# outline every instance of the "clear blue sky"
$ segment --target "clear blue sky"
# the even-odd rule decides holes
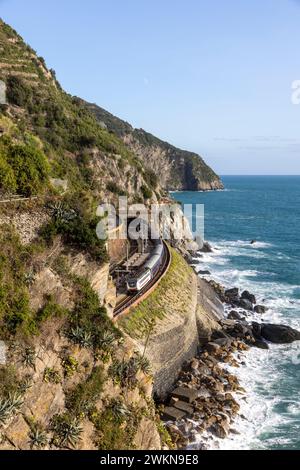
[[[291,85],[294,80],[300,80],[300,1],[294,0],[51,0],[0,0],[0,16],[15,28],[34,49],[47,60],[48,66],[54,68],[63,87],[69,92],[96,103],[131,123],[136,127],[141,127],[178,146],[200,153],[219,174],[300,174],[300,107],[291,103]]]

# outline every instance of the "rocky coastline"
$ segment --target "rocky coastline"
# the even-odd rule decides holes
[[[300,332],[286,325],[266,323],[262,321],[253,321],[259,315],[263,315],[268,310],[265,305],[257,303],[256,295],[246,290],[241,291],[236,287],[228,289],[213,280],[207,280],[204,276],[212,274],[207,271],[196,271],[202,278],[214,291],[219,299],[223,304],[226,314],[224,318],[219,320],[220,329],[213,331],[211,335],[204,343],[200,344],[197,355],[190,361],[184,364],[173,390],[161,406],[161,416],[171,437],[174,448],[181,449],[196,449],[203,450],[210,449],[216,440],[225,438],[230,434],[239,433],[234,427],[236,418],[240,411],[240,400],[247,400],[247,392],[241,386],[237,377],[233,372],[233,368],[243,367],[245,363],[245,352],[252,347],[268,349],[272,343],[277,344],[287,344],[300,340]],[[195,263],[195,256],[201,259],[201,252],[191,254],[190,265]],[[202,249],[204,253],[213,248],[206,242]],[[248,417],[239,415],[243,420]]]

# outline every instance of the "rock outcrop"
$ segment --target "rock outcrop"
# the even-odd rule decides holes
[[[161,187],[166,190],[190,190],[201,191],[223,189],[223,185],[220,179],[215,173],[204,161],[200,156],[194,153],[179,149],[168,143],[161,140],[142,129],[135,129],[129,124],[114,116],[110,113],[102,108],[94,104],[83,102],[95,115],[100,123],[104,123],[107,129],[115,134],[122,139],[127,146],[142,160],[146,167],[157,175],[158,181]]]

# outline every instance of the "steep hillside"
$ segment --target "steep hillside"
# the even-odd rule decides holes
[[[215,173],[204,161],[200,156],[194,153],[179,149],[168,143],[163,141],[142,129],[134,129],[131,125],[108,112],[95,104],[87,103],[85,104],[95,115],[103,127],[107,129],[122,139],[129,149],[133,151],[149,169],[152,169],[158,177],[159,184],[166,190],[209,190],[222,189],[223,185],[220,179]]]
[[[119,138],[101,127],[95,118],[80,101],[64,92],[57,81],[54,71],[47,69],[44,59],[38,56],[11,27],[0,21],[0,78],[6,85],[7,105],[1,105],[0,124],[1,145],[0,178],[0,193],[15,192],[28,195],[46,190],[47,182],[50,178],[67,180],[68,187],[71,192],[81,190],[88,191],[94,199],[103,200],[105,196],[111,198],[119,194],[127,194],[131,199],[141,201],[151,199],[155,201],[159,193],[148,172],[140,161]],[[36,179],[35,184],[25,186],[20,183],[12,162],[12,153],[22,151],[32,153],[27,159],[36,162],[35,169],[30,168],[31,172],[35,171]],[[15,144],[22,145],[22,149],[15,149]]]

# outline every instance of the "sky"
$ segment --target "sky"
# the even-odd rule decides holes
[[[138,128],[142,128],[179,147],[199,153],[220,174],[300,174],[300,99],[292,101],[292,83],[300,79],[300,0],[84,0],[0,0],[0,17],[18,31],[23,37],[46,61],[49,67],[55,69],[58,79],[65,90],[103,107]]]

